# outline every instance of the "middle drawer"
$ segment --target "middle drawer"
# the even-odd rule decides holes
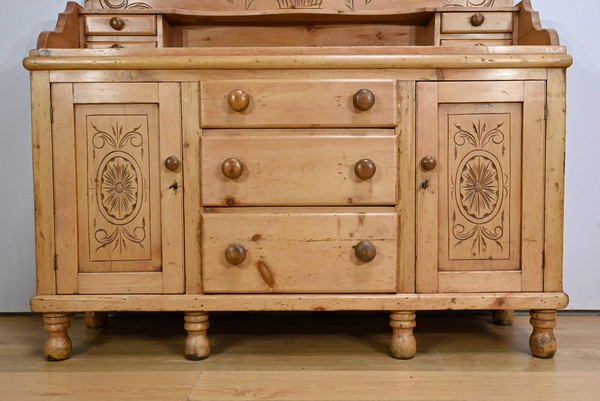
[[[201,176],[202,202],[204,206],[283,206],[306,205],[393,205],[397,203],[397,142],[395,131],[391,129],[367,130],[226,130],[204,131],[202,139]]]

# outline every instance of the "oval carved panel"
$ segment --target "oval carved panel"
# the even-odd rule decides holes
[[[481,151],[474,151],[465,156],[457,169],[456,184],[457,185],[456,196],[457,207],[465,218],[476,224],[481,224],[491,221],[498,213],[502,204],[504,188],[502,181],[503,174],[501,165],[497,158],[491,152]]]
[[[129,155],[123,152],[111,152],[104,159],[98,168],[97,179],[97,201],[99,210],[106,219],[113,224],[118,225],[124,225],[132,221],[137,215],[142,205],[142,200],[143,192],[141,188],[142,177],[141,170],[136,161]]]

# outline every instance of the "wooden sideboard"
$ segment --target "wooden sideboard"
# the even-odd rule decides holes
[[[562,245],[565,136],[565,70],[573,63],[554,31],[543,29],[528,0],[514,7],[510,0],[88,0],[84,7],[70,2],[53,32],[44,32],[23,65],[31,71],[36,232],[37,293],[31,301],[32,311],[43,312],[48,337],[44,352],[51,361],[70,357],[69,313],[85,311],[88,326],[103,326],[110,311],[185,311],[186,355],[193,360],[209,356],[209,311],[301,311],[368,310],[390,311],[391,355],[405,360],[416,355],[415,312],[419,310],[492,310],[495,323],[510,324],[513,309],[531,309],[531,352],[537,357],[550,357],[556,352],[556,313],[569,302],[562,290]]]

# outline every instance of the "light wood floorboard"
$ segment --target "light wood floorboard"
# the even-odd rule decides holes
[[[418,348],[416,357],[409,361],[397,361],[386,354],[391,331],[386,313],[212,313],[209,334],[212,344],[212,354],[207,360],[196,362],[186,360],[183,355],[184,333],[182,314],[168,314],[118,314],[111,317],[108,328],[86,329],[82,316],[75,316],[69,333],[73,342],[73,357],[66,361],[53,363],[43,360],[42,349],[45,334],[40,315],[0,315],[0,399],[57,401],[84,400],[166,400],[170,401],[271,400],[291,401],[332,400],[366,401],[485,400],[556,400],[597,401],[600,376],[600,316],[559,316],[556,332],[560,349],[554,359],[544,360],[529,356],[528,339],[531,330],[527,316],[517,316],[512,327],[493,326],[490,317],[463,313],[418,313],[415,332]]]

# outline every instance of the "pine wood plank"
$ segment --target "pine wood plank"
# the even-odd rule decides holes
[[[424,171],[419,165],[421,159],[428,156],[438,157],[439,146],[437,137],[438,125],[438,83],[417,83],[417,105],[416,162],[417,166],[416,183],[417,196],[416,201],[416,254],[417,258],[416,265],[416,290],[420,293],[434,293],[438,291],[438,280],[437,276],[438,262],[437,255],[438,243],[437,230],[431,228],[437,228],[438,214],[437,200],[439,188],[438,170]]]
[[[56,294],[56,280],[54,267],[55,259],[54,197],[52,168],[53,164],[53,157],[52,148],[53,144],[51,118],[51,97],[49,75],[47,71],[31,73],[31,97],[33,180],[35,216],[36,285],[36,294]]]
[[[55,208],[54,213],[56,236],[56,268],[57,294],[70,294],[77,293],[78,253],[77,212],[77,194],[75,142],[75,130],[73,92],[73,84],[52,84],[52,105],[54,110],[53,137],[53,149],[60,149],[60,152],[54,150],[53,163],[54,169],[53,173],[54,195]]]
[[[203,134],[201,163],[202,177],[202,203],[207,206],[310,205],[392,205],[397,202],[397,166],[396,138],[393,130],[264,130],[245,130],[205,130]],[[226,177],[222,170],[222,163],[232,158],[238,160],[243,166],[241,177],[233,179]],[[362,180],[355,174],[355,165],[365,159],[371,160],[376,166],[374,177]]]
[[[563,290],[563,252],[564,199],[565,148],[566,144],[566,74],[565,70],[551,69],[548,73],[547,94],[548,114],[546,138],[546,176],[545,199],[545,249],[544,291],[550,291]]]
[[[543,276],[544,229],[539,229],[544,226],[544,209],[540,206],[544,204],[545,180],[540,178],[545,176],[545,144],[546,122],[544,118],[546,99],[546,84],[541,81],[524,82],[523,125],[522,143],[523,148],[522,169],[523,173],[522,208],[522,248],[521,253],[522,287],[522,291],[544,291]]]
[[[328,80],[324,81],[304,80],[275,81],[269,80],[246,80],[202,82],[201,99],[201,120],[203,128],[256,128],[323,126],[338,127],[390,127],[396,124],[396,103],[395,82],[391,80]],[[242,89],[250,98],[248,107],[241,112],[235,111],[228,104],[227,97],[230,91]],[[353,97],[360,89],[368,89],[375,95],[375,102],[371,109],[364,111],[358,110],[353,104]]]
[[[83,104],[110,103],[158,103],[159,99],[159,85],[155,83],[139,83],[133,84],[111,83],[84,83],[86,84],[75,83],[73,86],[73,98],[75,103]]]
[[[185,291],[184,263],[183,188],[183,176],[181,167],[176,171],[170,171],[166,168],[164,160],[174,156],[180,160],[182,159],[182,150],[181,89],[180,84],[174,83],[160,83],[159,89],[160,137],[160,144],[159,148],[160,158],[161,226],[161,231],[163,263],[162,267],[163,277],[163,289],[165,293],[181,293]],[[177,182],[177,188],[173,187]]]
[[[200,127],[199,112],[200,106],[199,101],[200,95],[198,82],[183,82],[181,86],[183,142],[183,155],[182,164],[184,180],[184,215],[185,267],[185,292],[189,294],[197,294],[201,292],[201,250],[200,246],[201,230],[201,193],[200,189],[202,185],[200,164],[201,146],[201,138],[202,132]]]
[[[399,81],[398,86],[399,97],[398,102],[398,124],[396,131],[398,138],[398,204],[396,208],[399,215],[398,266],[398,293],[410,293],[415,291],[416,222],[415,209],[415,199],[416,185],[414,177],[416,173],[415,149],[416,137],[416,84],[412,82]]]
[[[128,272],[126,273],[81,273],[77,275],[78,288],[80,293],[85,294],[116,294],[139,293],[145,293],[150,294],[163,292],[163,274],[159,272]]]
[[[441,30],[442,34],[464,33],[501,33],[513,31],[513,13],[507,12],[484,12],[480,13],[485,17],[484,23],[479,26],[475,26],[470,22],[474,12],[454,12],[452,13],[442,13],[441,18]]]
[[[479,292],[483,291],[494,292],[500,291],[517,292],[522,290],[522,275],[521,271],[455,271],[442,271],[438,273],[438,287],[440,292],[455,292],[459,293],[470,292]]]
[[[267,294],[191,295],[111,295],[63,296],[40,295],[32,298],[31,306],[34,312],[110,311],[270,311],[288,311],[299,310],[303,311],[344,310],[352,311],[369,310],[391,311],[396,310],[462,310],[515,309],[564,309],[568,303],[567,295],[558,291],[545,293],[472,293],[373,295],[350,294],[346,295]]]

